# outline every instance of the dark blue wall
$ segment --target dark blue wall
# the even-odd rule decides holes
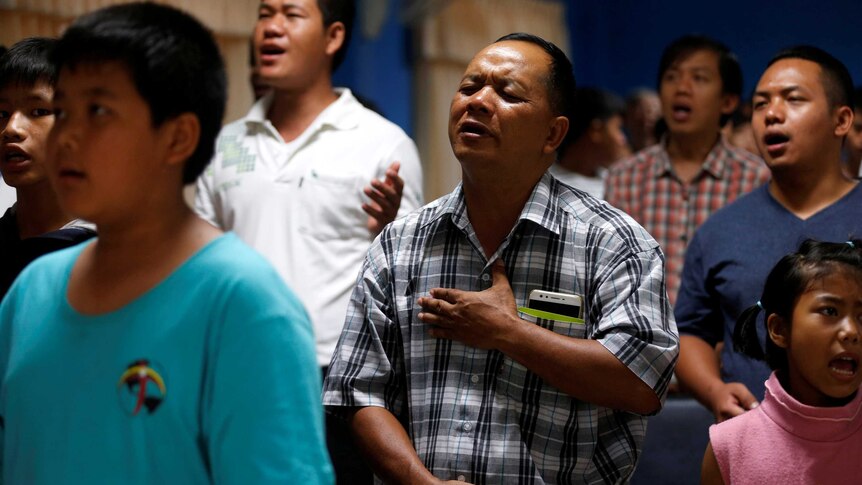
[[[412,135],[412,101],[413,97],[412,80],[412,62],[410,58],[409,31],[397,21],[397,2],[391,2],[386,22],[376,39],[365,39],[360,31],[359,22],[362,12],[357,17],[357,24],[352,36],[347,57],[333,77],[335,86],[345,86],[375,103],[383,115],[403,128],[408,134]]]
[[[622,94],[639,85],[655,87],[658,64],[662,50],[673,39],[687,33],[699,33],[711,36],[727,44],[738,56],[743,68],[746,94],[753,89],[768,60],[780,48],[795,44],[808,43],[824,48],[846,64],[856,83],[862,83],[862,3],[858,0],[724,0],[716,2],[637,0],[569,0],[567,13],[571,42],[570,51],[579,85],[601,85]]]
[[[701,33],[717,38],[736,52],[743,66],[746,93],[753,89],[769,58],[780,48],[799,43],[812,43],[827,50],[847,64],[857,84],[862,84],[862,0],[725,0],[714,2],[671,0],[565,0],[571,43],[568,51],[572,58],[579,85],[603,86],[622,94],[637,86],[654,87],[660,53],[670,41],[686,33]],[[345,85],[375,102],[384,115],[412,134],[413,94],[410,34],[397,20],[397,1],[390,1],[390,11],[382,31],[376,39],[365,39],[355,28],[346,62],[335,75],[336,85]]]

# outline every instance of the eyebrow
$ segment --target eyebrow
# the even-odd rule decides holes
[[[81,93],[82,97],[92,98],[101,97],[101,98],[118,99],[119,97],[116,93],[107,88],[99,86],[88,88]],[[61,100],[66,98],[66,93],[61,90],[56,90],[54,94],[54,100]]]
[[[262,0],[258,7],[259,10],[264,8],[275,11],[279,9],[286,10],[292,8],[302,8],[302,6],[292,2],[287,2],[280,5],[273,6],[269,4]]]
[[[523,86],[518,80],[513,78],[509,76],[496,76],[497,82],[493,84],[498,84],[504,87],[512,86],[518,88],[523,88]],[[463,77],[461,82],[467,81],[472,82],[483,82],[488,76],[481,74],[468,74]]]
[[[785,95],[793,91],[803,89],[798,85],[790,85],[792,86],[787,86],[780,89],[778,92]],[[752,96],[759,96],[768,97],[770,92],[761,90],[762,91],[756,91]]]

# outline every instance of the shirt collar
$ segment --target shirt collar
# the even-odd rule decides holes
[[[518,225],[523,221],[530,221],[558,235],[560,234],[562,210],[559,204],[559,194],[560,184],[546,171],[534,188],[522,210],[518,220]],[[467,210],[463,190],[463,184],[459,183],[455,189],[436,210],[434,215],[428,219],[428,224],[437,221],[448,215],[455,226],[464,231],[468,228]]]
[[[333,88],[338,98],[321,112],[307,129],[315,131],[325,127],[337,130],[348,130],[355,129],[359,124],[359,120],[363,107],[348,88]],[[267,114],[272,103],[274,94],[270,92],[254,103],[250,110],[243,119],[246,124],[272,126],[267,118]]]
[[[729,148],[723,135],[720,135],[718,140],[707,155],[701,167],[700,173],[704,172],[716,179],[723,179],[727,168],[726,154]],[[673,174],[673,168],[667,150],[668,137],[664,136],[661,141],[656,147],[657,151],[655,155],[657,163],[654,164],[654,177],[657,178]]]

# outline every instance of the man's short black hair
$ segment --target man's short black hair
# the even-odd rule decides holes
[[[722,93],[741,97],[743,86],[743,76],[741,67],[735,54],[724,44],[707,36],[699,35],[686,35],[673,41],[665,48],[660,61],[656,88],[661,89],[662,79],[667,70],[677,63],[695,52],[705,50],[713,52],[718,55],[718,68],[722,84]],[[723,114],[720,120],[720,125],[724,126],[730,117],[730,114]]]
[[[780,51],[767,63],[767,68],[777,62],[784,59],[803,59],[818,64],[821,69],[821,81],[828,101],[833,109],[843,106],[854,107],[854,89],[851,75],[844,64],[839,60],[822,49],[809,45],[797,45]]]
[[[56,81],[56,70],[52,61],[51,56],[56,43],[55,39],[40,37],[30,37],[18,42],[0,56],[0,89],[11,85],[26,86],[34,86],[40,83],[44,83],[53,87]]]
[[[858,85],[860,86],[856,86],[854,93],[854,110],[858,110],[862,111],[862,85]]]
[[[80,64],[97,64],[105,62],[120,62],[126,66],[139,93],[149,106],[154,127],[183,113],[192,113],[198,117],[201,130],[197,148],[184,165],[183,182],[187,184],[195,181],[213,156],[216,137],[220,129],[226,103],[226,78],[223,60],[211,32],[192,16],[174,8],[159,4],[139,2],[107,7],[79,17],[66,31],[57,43],[54,59],[58,72],[63,68],[74,68]]]
[[[594,121],[606,122],[614,116],[622,116],[626,106],[620,97],[606,90],[592,87],[583,87],[575,89],[574,102],[574,111],[566,137],[566,145],[574,142],[586,133]]]
[[[540,47],[551,56],[551,63],[549,69],[549,75],[546,80],[548,91],[548,98],[552,112],[557,116],[564,116],[572,121],[574,111],[574,96],[576,84],[571,62],[563,51],[553,43],[532,34],[524,33],[512,33],[497,39],[494,43],[506,41],[519,41],[531,43]],[[561,154],[566,142],[560,144],[557,152]]]
[[[322,14],[324,27],[327,27],[336,22],[340,22],[344,25],[345,31],[343,43],[333,57],[332,72],[335,72],[342,63],[346,55],[353,30],[355,15],[355,0],[317,0],[318,7]]]

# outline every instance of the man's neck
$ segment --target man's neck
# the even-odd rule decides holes
[[[770,194],[783,206],[797,217],[805,220],[831,205],[846,195],[856,186],[856,182],[845,177],[842,173],[837,160],[829,165],[830,169],[824,172],[821,168],[815,173],[810,171],[774,170],[769,185]]]
[[[59,229],[72,219],[64,212],[60,206],[55,193],[48,184],[47,180],[37,184],[17,189],[16,217],[19,235],[21,239],[38,236]]]
[[[720,137],[717,131],[707,131],[707,132],[687,134],[670,134],[667,146],[667,152],[675,172],[680,179],[688,184],[700,172],[700,168]]]
[[[293,90],[273,89],[273,101],[266,116],[287,143],[294,140],[301,135],[326,108],[338,99],[338,95],[334,92],[331,82],[328,78],[323,81],[316,83],[304,90]]]
[[[491,257],[497,250],[516,223],[539,178],[535,178],[530,185],[524,178],[513,183],[484,183],[472,180],[465,174],[463,181],[463,188],[468,215],[470,221],[484,252],[486,257]]]

